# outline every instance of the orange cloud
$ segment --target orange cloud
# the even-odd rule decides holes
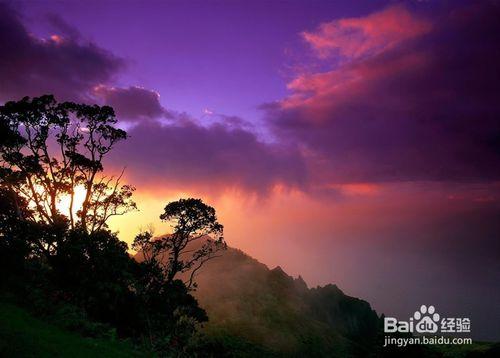
[[[378,193],[379,191],[379,186],[375,184],[365,183],[354,183],[350,184],[344,184],[340,186],[342,192],[349,196],[356,195],[374,195]]]

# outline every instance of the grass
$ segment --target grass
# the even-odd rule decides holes
[[[0,301],[0,356],[5,357],[70,357],[74,358],[83,357],[138,357],[151,355],[141,353],[134,349],[132,345],[119,341],[112,341],[100,339],[85,338],[75,333],[62,330],[55,326],[36,319],[24,310],[12,304]]]

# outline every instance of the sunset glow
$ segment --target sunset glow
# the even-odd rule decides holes
[[[86,191],[83,186],[76,186],[74,189],[72,212],[73,216],[76,217],[77,213],[82,207],[83,203],[85,199]],[[67,194],[59,196],[57,206],[59,211],[64,215],[69,216],[71,204],[71,195]]]
[[[229,246],[240,249],[271,268],[278,266],[293,276],[301,275],[309,287],[334,283],[345,292],[368,300],[376,311],[405,317],[422,304],[433,304],[455,313],[471,316],[475,323],[474,340],[500,340],[497,318],[500,299],[500,99],[500,5],[494,1],[185,1],[23,1],[5,5],[0,4],[0,103],[51,93],[59,100],[113,107],[113,125],[128,132],[104,158],[97,175],[121,176],[120,185],[130,185],[138,210],[110,217],[106,225],[130,246],[141,229],[153,226],[159,236],[172,229],[159,218],[168,203],[183,198],[198,198],[215,208]],[[73,217],[81,209],[86,193],[84,186],[74,187]],[[69,217],[70,195],[59,196],[57,209]],[[91,128],[81,127],[81,134],[88,135]]]

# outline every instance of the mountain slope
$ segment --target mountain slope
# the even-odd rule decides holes
[[[195,294],[202,307],[206,309],[210,319],[205,328],[206,332],[215,337],[225,334],[240,338],[271,351],[289,355],[326,356],[366,355],[376,341],[380,320],[367,302],[346,295],[334,285],[309,289],[301,277],[294,279],[286,274],[280,267],[270,270],[265,265],[236,249],[228,248],[222,256],[208,262],[197,277],[198,288]]]

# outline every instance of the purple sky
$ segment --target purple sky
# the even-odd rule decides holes
[[[295,58],[305,49],[298,34],[307,29],[313,29],[320,23],[333,18],[365,14],[389,2],[376,1],[356,4],[315,1],[313,5],[308,6],[298,1],[279,2],[177,1],[150,1],[145,4],[135,1],[124,1],[119,3],[112,1],[27,1],[20,7],[30,24],[30,30],[47,37],[62,30],[50,25],[47,14],[55,14],[92,42],[120,57],[127,60],[127,68],[120,75],[116,82],[123,85],[139,85],[160,92],[164,105],[199,116],[206,107],[222,114],[254,117],[260,104],[281,99],[286,95],[286,78],[290,71],[287,67],[294,65]],[[287,51],[294,51],[294,55],[287,55]]]
[[[310,285],[335,282],[348,293],[368,299],[378,311],[404,317],[421,304],[434,304],[453,316],[472,316],[474,337],[500,340],[500,227],[500,21],[500,5],[493,1],[248,1],[22,1],[0,6],[0,101],[53,92],[58,98],[112,105],[131,138],[114,152],[107,166],[112,171],[127,165],[127,179],[137,187],[138,204],[142,211],[114,225],[126,241],[132,238],[140,225],[155,221],[166,199],[186,195],[201,196],[216,207],[226,226],[226,240],[269,265],[280,265],[293,275],[302,274]]]

